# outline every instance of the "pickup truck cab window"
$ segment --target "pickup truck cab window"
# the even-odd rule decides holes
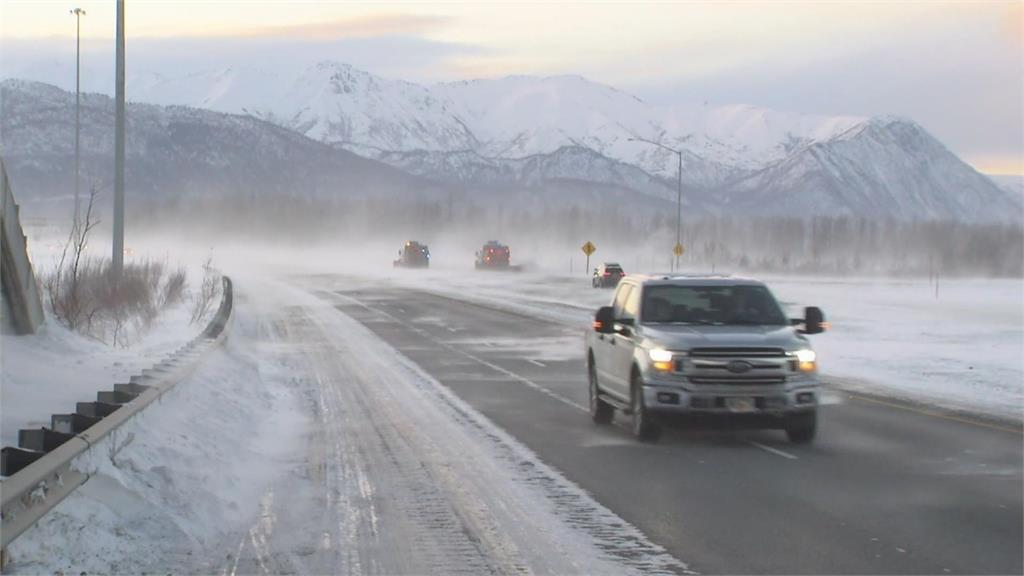
[[[636,286],[629,290],[622,309],[621,314],[618,318],[635,320],[639,317],[640,300],[642,291],[640,287]]]
[[[623,313],[627,298],[633,286],[630,284],[620,284],[617,289],[613,302],[614,318],[617,319],[621,318]]]
[[[697,286],[664,285],[648,287],[644,294],[642,322],[646,324],[703,324],[726,325],[787,325],[787,320],[777,302],[768,289],[763,286],[753,285],[719,286]]]

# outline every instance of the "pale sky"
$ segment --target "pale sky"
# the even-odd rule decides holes
[[[128,65],[170,67],[184,73],[217,63],[286,58],[299,66],[325,59],[344,61],[378,75],[421,82],[523,74],[536,75],[575,74],[628,91],[653,104],[705,101],[715,104],[745,103],[796,112],[863,115],[892,114],[914,118],[981,172],[1024,174],[1024,1],[987,2],[364,2],[195,1],[127,0]],[[63,72],[73,55],[74,19],[68,9],[82,7],[83,67],[111,67],[115,1],[0,0],[0,75],[45,77],[48,64]]]

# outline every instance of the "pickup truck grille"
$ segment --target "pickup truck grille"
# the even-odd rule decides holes
[[[692,376],[688,378],[693,384],[714,385],[772,385],[783,384],[786,380],[784,376],[731,376],[727,377],[711,376]]]
[[[692,384],[715,386],[725,385],[734,386],[780,385],[786,382],[787,374],[791,372],[790,359],[782,348],[753,347],[720,347],[716,348],[699,348],[691,349],[686,357],[677,360],[676,371],[684,375]]]
[[[709,357],[713,358],[756,357],[760,358],[765,357],[786,357],[785,351],[781,348],[769,348],[755,347],[741,348],[732,347],[728,348],[695,348],[690,350],[689,357],[700,358]]]

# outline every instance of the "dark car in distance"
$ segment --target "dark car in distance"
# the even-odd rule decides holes
[[[623,269],[618,263],[605,263],[594,269],[592,280],[592,286],[595,288],[603,288],[616,287],[621,279],[625,276]]]

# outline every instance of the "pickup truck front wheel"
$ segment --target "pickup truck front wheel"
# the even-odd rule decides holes
[[[613,420],[614,414],[614,407],[600,398],[600,389],[598,383],[596,371],[592,358],[588,363],[589,395],[589,409],[593,422],[600,424],[608,424]]]
[[[786,424],[785,431],[790,442],[797,444],[809,444],[814,440],[816,433],[817,421],[816,410],[810,412],[791,417]]]
[[[645,405],[643,393],[643,386],[638,376],[634,375],[631,384],[631,401],[632,423],[631,430],[634,437],[640,441],[649,442],[653,442],[657,441],[661,434],[661,428],[657,423],[653,421],[648,412]]]

